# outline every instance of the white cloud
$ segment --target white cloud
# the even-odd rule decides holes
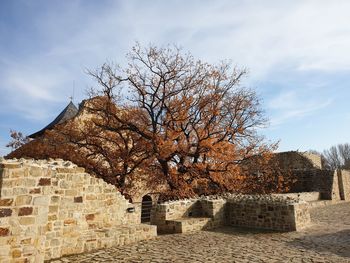
[[[275,128],[280,125],[286,122],[291,120],[300,119],[310,115],[314,114],[323,109],[331,105],[333,101],[333,98],[323,98],[316,95],[313,97],[305,97],[305,92],[294,90],[290,90],[286,92],[282,92],[270,100],[267,107],[271,110],[272,117],[270,122],[271,128]]]
[[[84,1],[71,1],[62,3],[62,7],[56,10],[49,8],[45,14],[39,12],[34,22],[43,48],[35,50],[33,54],[28,53],[26,57],[16,58],[16,63],[7,63],[6,72],[2,74],[0,89],[5,90],[10,98],[11,107],[28,116],[36,116],[41,119],[47,114],[42,111],[42,102],[65,101],[71,92],[73,79],[78,89],[82,90],[92,82],[83,72],[85,67],[91,68],[96,67],[108,59],[123,62],[124,55],[137,40],[144,44],[151,42],[158,44],[174,43],[183,46],[185,50],[189,50],[196,56],[213,62],[223,59],[231,59],[240,66],[248,67],[251,71],[249,84],[272,77],[275,71],[285,68],[288,72],[316,70],[320,71],[350,70],[350,28],[349,19],[350,1],[340,0],[336,2],[323,0],[304,1],[184,1],[117,1],[105,2],[96,8],[87,8]],[[284,121],[292,116],[299,116],[305,113],[315,111],[316,105],[326,105],[327,101],[322,99],[317,102],[313,102],[302,110],[285,109]],[[292,98],[281,98],[275,104],[296,100],[296,94],[283,94]],[[2,62],[14,60],[3,52]]]

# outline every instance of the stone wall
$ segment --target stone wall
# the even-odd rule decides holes
[[[289,192],[295,193],[296,192],[320,192],[321,196],[321,199],[332,200],[340,200],[339,184],[338,179],[338,174],[336,171],[328,170],[312,169],[307,170],[292,170],[293,176],[298,179]]]
[[[151,224],[156,225],[158,232],[163,233],[170,233],[174,229],[174,225],[169,221],[182,218],[191,217],[202,217],[202,210],[201,203],[196,199],[185,199],[187,200],[173,201],[167,202],[157,205],[152,208],[151,215]]]
[[[321,193],[319,192],[301,192],[297,193],[293,193],[275,194],[271,194],[274,196],[284,197],[288,197],[294,199],[298,199],[302,201],[310,202],[313,201],[317,201],[321,199]]]
[[[322,164],[321,157],[320,155],[306,152],[290,151],[288,152],[284,152],[276,153],[275,156],[277,159],[281,168],[284,169],[295,169],[299,170],[316,169],[322,169]]]
[[[70,163],[59,160],[46,161],[14,160],[1,160],[0,165],[0,186],[1,190],[0,201],[0,262],[37,262],[50,259],[100,248],[125,244],[139,240],[151,238],[156,235],[156,226],[140,225],[140,208],[131,204],[111,185],[84,172],[85,170]],[[137,210],[132,213],[128,211],[128,207]]]
[[[261,199],[259,200],[254,198],[252,199],[228,199],[227,204],[228,224],[232,226],[255,228],[282,231],[291,231],[300,230],[309,225],[311,221],[307,203],[283,202],[266,199]]]
[[[326,170],[322,169],[322,161],[320,155],[304,152],[289,151],[291,152],[282,152],[275,155],[282,169],[290,169],[293,175],[297,180],[292,187],[290,191],[291,193],[298,192],[296,193],[305,192],[320,192],[321,199],[332,200],[350,200],[350,171],[342,170],[338,171]]]
[[[339,170],[338,173],[339,186],[340,194],[340,198],[343,200],[350,200],[350,171],[348,170]]]
[[[310,222],[310,216],[307,203],[298,199],[294,199],[289,196],[265,196],[243,195],[229,195],[222,197],[209,197],[196,199],[175,201],[157,205],[153,210],[151,223],[157,225],[159,231],[169,233],[173,232],[180,233],[187,231],[195,231],[201,229],[211,229],[225,225],[276,230],[281,231],[290,231],[299,230],[307,226]],[[189,217],[189,215],[194,215],[191,211],[196,212],[194,217]]]

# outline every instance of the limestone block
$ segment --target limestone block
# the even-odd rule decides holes
[[[26,178],[24,181],[23,179],[20,181],[24,182],[24,186],[28,188],[29,187],[35,187],[37,182],[37,180],[32,178]]]
[[[28,193],[29,191],[27,188],[23,187],[17,187],[13,188],[13,195],[23,195]]]
[[[23,207],[19,208],[18,212],[18,216],[24,216],[31,215],[33,212],[33,207]]]
[[[1,188],[1,197],[12,196],[13,194],[13,189],[11,188]]]
[[[19,218],[19,223],[22,225],[31,225],[35,223],[35,217],[31,216],[25,216],[27,217],[23,217]]]
[[[30,166],[29,172],[30,176],[37,177],[41,177],[43,174],[42,169],[43,168],[39,167],[32,166],[31,168]]]
[[[0,227],[0,237],[4,237],[9,235],[10,233],[10,231],[8,227]]]
[[[5,206],[11,206],[13,203],[13,198],[6,198],[4,199],[0,199],[0,207]]]
[[[36,196],[38,197],[34,197],[33,203],[34,205],[43,206],[48,206],[50,201],[50,197],[48,196]]]
[[[68,189],[70,190],[65,190],[65,195],[68,196],[76,196],[78,194],[76,190],[72,189]]]
[[[14,258],[18,258],[22,256],[22,251],[18,249],[15,249],[11,251],[12,257]]]
[[[29,193],[30,194],[40,194],[41,193],[41,189],[39,188],[34,188],[30,190]]]
[[[10,177],[13,178],[20,178],[25,176],[24,169],[22,168],[18,169],[12,169]]]
[[[5,217],[10,217],[12,214],[12,209],[8,208],[0,208],[0,218]]]
[[[10,245],[3,245],[0,250],[0,257],[10,256],[8,255],[10,255],[11,247]]]
[[[53,204],[57,204],[60,200],[60,196],[56,195],[58,196],[51,196],[51,198],[50,203]]]
[[[69,183],[70,182],[68,182],[65,180],[60,180],[59,183],[59,187],[63,189],[69,189],[71,187]]]

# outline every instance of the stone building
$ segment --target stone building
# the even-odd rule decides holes
[[[38,137],[43,135],[46,130],[52,130],[55,125],[63,123],[71,119],[77,115],[78,113],[78,108],[74,105],[72,101],[71,101],[55,119],[50,123],[42,129],[28,136],[29,137],[33,139],[38,138]]]

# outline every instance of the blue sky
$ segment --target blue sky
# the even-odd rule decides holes
[[[10,151],[4,146],[9,140],[9,130],[14,129],[29,134],[40,129],[51,121],[68,104],[74,82],[76,103],[85,97],[85,90],[96,83],[85,73],[87,68],[93,69],[110,60],[125,66],[125,55],[137,41],[144,45],[151,43],[158,45],[175,44],[192,53],[195,57],[214,63],[224,59],[232,60],[236,66],[248,68],[249,74],[243,84],[257,90],[270,121],[270,127],[262,131],[270,141],[280,140],[280,150],[302,150],[315,149],[320,151],[337,143],[350,142],[350,112],[349,108],[350,88],[350,1],[330,1],[326,0],[304,1],[268,1],[204,1],[141,1],[37,0],[0,0],[0,156]]]

